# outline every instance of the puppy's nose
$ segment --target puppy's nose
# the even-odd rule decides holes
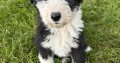
[[[61,13],[59,12],[52,12],[51,15],[51,19],[55,22],[59,21],[61,17]]]

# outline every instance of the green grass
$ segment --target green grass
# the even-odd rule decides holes
[[[35,35],[36,22],[37,22],[35,18],[36,14],[34,6],[29,4],[27,0],[0,0],[0,63],[38,63],[37,55],[37,51],[34,44],[33,39],[34,33]],[[120,0],[84,0],[84,3],[82,4],[83,14],[83,19],[85,23],[85,29],[86,41],[91,45],[93,50],[91,52],[87,53],[87,57],[88,63],[120,63]],[[56,59],[56,63],[60,63],[59,59]]]

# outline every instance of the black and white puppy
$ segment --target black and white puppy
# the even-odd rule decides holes
[[[81,18],[82,17],[82,13],[80,3],[81,5],[82,0],[30,0],[31,3],[34,3],[38,11],[38,19],[39,23],[38,24],[37,31],[36,35],[35,40],[36,45],[39,51],[39,59],[41,63],[54,63],[54,55],[57,55],[58,57],[62,57],[63,59],[64,60],[68,57],[71,57],[73,61],[71,62],[76,63],[85,63],[85,53],[86,51],[90,51],[91,48],[86,44],[84,39],[83,32],[83,26],[84,28],[83,22]],[[61,61],[64,63],[66,61]]]

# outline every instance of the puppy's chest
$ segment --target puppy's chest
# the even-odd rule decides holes
[[[71,51],[71,48],[77,48],[78,46],[78,44],[76,43],[74,38],[78,38],[79,34],[78,31],[77,31],[72,27],[68,28],[65,28],[52,30],[50,35],[49,35],[44,39],[46,40],[42,42],[42,46],[45,48],[47,48],[51,49],[52,52],[57,55],[61,57],[67,56]]]

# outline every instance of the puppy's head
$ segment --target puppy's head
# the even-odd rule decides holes
[[[76,13],[79,9],[80,3],[83,1],[81,0],[30,0],[31,3],[35,3],[36,6],[39,11],[41,17],[44,24],[50,27],[61,27],[71,22],[74,17]]]

